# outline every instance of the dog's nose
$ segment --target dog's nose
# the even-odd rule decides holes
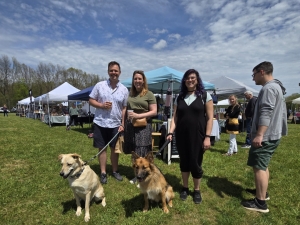
[[[62,172],[60,172],[60,176],[64,176],[64,173]]]

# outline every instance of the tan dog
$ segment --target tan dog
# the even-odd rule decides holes
[[[172,200],[174,197],[174,193],[172,188],[166,181],[163,175],[157,167],[153,163],[153,156],[152,152],[148,153],[145,158],[141,157],[134,152],[132,152],[132,156],[133,168],[139,184],[141,192],[144,194],[144,198],[145,204],[143,210],[145,213],[149,208],[149,199],[153,200],[157,202],[162,202],[162,208],[165,213],[168,213],[169,211],[167,207],[167,203],[172,208]]]
[[[105,207],[106,205],[104,190],[100,183],[99,178],[93,170],[88,165],[84,165],[84,163],[78,154],[74,153],[75,154],[62,154],[57,157],[61,162],[62,168],[60,172],[60,176],[61,176],[65,179],[67,178],[70,186],[74,194],[76,201],[77,208],[76,215],[79,216],[81,215],[81,206],[80,201],[81,199],[85,201],[85,215],[84,219],[87,223],[90,218],[89,209],[90,203],[93,198],[97,201],[102,201],[102,206]]]

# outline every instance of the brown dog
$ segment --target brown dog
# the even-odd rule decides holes
[[[79,216],[81,215],[81,206],[80,201],[81,199],[85,201],[85,216],[84,218],[85,222],[88,222],[90,218],[89,209],[90,203],[93,198],[97,201],[101,201],[104,208],[106,204],[104,190],[100,183],[99,178],[93,170],[88,165],[84,165],[84,163],[78,154],[74,153],[75,154],[62,154],[57,157],[61,162],[62,168],[60,172],[60,176],[61,176],[65,179],[67,178],[70,186],[74,194],[76,201],[77,208],[76,215]]]
[[[145,158],[141,157],[134,152],[132,152],[132,159],[134,172],[139,183],[140,190],[144,194],[144,198],[145,204],[143,210],[145,213],[149,208],[149,199],[153,200],[157,202],[162,202],[162,208],[165,213],[168,213],[169,211],[167,207],[167,203],[172,208],[172,200],[174,197],[174,193],[172,188],[166,181],[163,175],[157,167],[153,163],[153,156],[152,152],[148,153]]]

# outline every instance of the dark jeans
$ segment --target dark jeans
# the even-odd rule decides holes
[[[251,132],[252,118],[247,118],[246,121],[246,129],[247,133],[245,143],[247,145],[251,145],[251,139],[250,134]]]
[[[74,125],[77,126],[78,122],[78,115],[74,115],[70,116],[70,118],[69,125],[67,126],[71,126],[74,120]]]

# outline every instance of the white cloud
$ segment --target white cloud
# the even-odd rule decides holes
[[[156,42],[156,39],[154,38],[149,38],[151,39],[148,39],[147,38],[146,43],[152,43]]]
[[[123,2],[97,1],[51,1],[47,2],[24,0],[12,0],[0,2],[0,43],[1,55],[7,55],[33,67],[37,66],[39,62],[58,64],[67,68],[72,67],[78,68],[90,73],[106,76],[107,63],[112,60],[120,62],[122,69],[121,79],[131,77],[133,69],[141,69],[147,71],[166,65],[183,72],[190,68],[194,68],[198,70],[205,81],[223,75],[239,80],[256,89],[260,88],[254,84],[250,76],[254,66],[263,61],[271,61],[274,65],[274,77],[282,81],[287,88],[288,94],[299,92],[300,54],[300,19],[299,15],[300,3],[296,0],[249,0],[245,1],[205,0],[182,0],[181,7],[169,0],[148,1],[144,0]]]
[[[170,39],[174,39],[178,40],[182,37],[181,36],[180,34],[170,34],[169,37]]]
[[[167,42],[165,40],[161,39],[161,40],[157,42],[157,43],[153,45],[153,49],[158,50],[160,50],[166,47],[167,46]]]

